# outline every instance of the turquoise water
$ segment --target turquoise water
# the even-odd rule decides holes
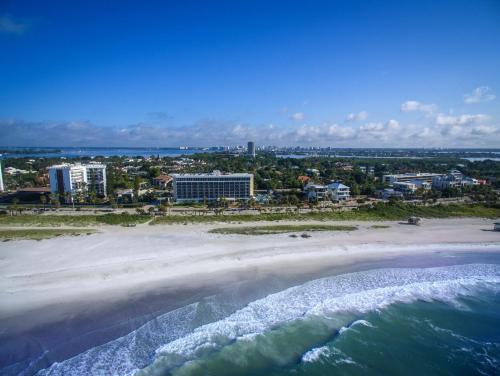
[[[371,270],[318,279],[267,296],[240,307],[213,298],[204,300],[161,316],[123,337],[41,370],[39,375],[109,375],[343,375],[390,374],[443,375],[496,374],[500,368],[500,264],[469,264],[432,268],[395,268]]]
[[[340,321],[354,319],[347,316],[337,319],[313,318],[300,320],[255,337],[251,340],[239,341],[223,348],[219,351],[188,363],[172,371],[172,375],[364,375],[368,374],[401,375],[431,375],[436,374],[467,375],[478,374],[491,375],[500,370],[500,296],[485,289],[481,297],[473,296],[456,299],[460,307],[438,302],[418,302],[407,304],[396,304],[385,309],[356,318],[344,327]]]

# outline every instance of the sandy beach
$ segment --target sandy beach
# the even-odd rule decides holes
[[[249,273],[271,273],[275,274],[304,273],[331,266],[336,266],[400,255],[433,252],[442,248],[448,250],[453,243],[453,251],[470,250],[464,244],[479,243],[484,250],[499,251],[500,234],[491,230],[491,220],[479,219],[428,219],[420,226],[411,226],[396,222],[383,222],[389,228],[372,228],[373,222],[351,222],[341,223],[358,226],[358,230],[350,232],[313,232],[311,239],[293,238],[286,234],[258,236],[209,234],[207,230],[218,227],[238,226],[223,224],[138,226],[134,228],[112,227],[101,227],[98,234],[88,236],[56,238],[37,242],[26,240],[2,243],[0,269],[0,321],[45,307],[93,300],[115,302],[161,287],[175,288],[182,287],[196,288]],[[50,319],[57,320],[55,312]],[[240,226],[251,226],[247,223]]]
[[[420,227],[397,222],[343,222],[339,224],[357,226],[355,231],[310,232],[311,238],[291,237],[287,234],[253,236],[212,234],[207,231],[218,227],[252,226],[252,223],[234,224],[142,225],[132,228],[102,225],[94,235],[60,237],[41,241],[21,240],[0,243],[0,324],[2,341],[9,344],[2,365],[10,364],[28,357],[49,349],[56,351],[53,360],[62,360],[88,348],[125,334],[158,315],[228,289],[237,289],[244,302],[314,278],[354,270],[391,266],[405,266],[410,261],[400,262],[396,260],[415,258],[410,264],[455,263],[454,256],[477,251],[483,254],[500,253],[500,233],[492,231],[492,220],[476,219],[425,219]],[[60,346],[61,338],[77,341],[69,346]],[[280,224],[297,224],[297,222],[280,222]],[[383,225],[388,227],[376,228],[372,225]]]

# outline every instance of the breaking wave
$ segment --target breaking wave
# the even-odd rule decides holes
[[[159,317],[126,336],[89,350],[68,360],[53,365],[37,374],[42,375],[92,374],[149,375],[163,374],[188,362],[218,351],[231,344],[258,340],[260,335],[293,322],[315,318],[332,319],[344,313],[359,314],[383,309],[394,303],[410,303],[416,301],[439,301],[461,308],[458,297],[474,295],[482,288],[500,290],[500,266],[491,264],[470,264],[466,265],[420,269],[414,268],[396,268],[365,271],[314,280],[259,299],[232,313],[221,312],[212,323],[200,320],[200,305],[194,304]],[[325,347],[316,347],[304,353],[301,358],[302,362],[310,362],[329,355],[332,350]],[[360,325],[370,327],[371,323],[363,319],[339,325],[338,334]],[[343,356],[341,361],[350,362],[349,358]]]

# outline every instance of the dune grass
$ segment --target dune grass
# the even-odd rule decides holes
[[[7,229],[0,229],[0,241],[6,242],[6,241],[27,239],[28,240],[39,240],[48,239],[61,236],[71,236],[90,235],[96,232],[95,230],[91,229]]]
[[[478,204],[474,205],[460,204],[425,206],[401,203],[379,203],[369,207],[362,207],[356,210],[348,211],[332,211],[300,213],[293,212],[252,214],[218,215],[168,215],[156,218],[149,224],[212,223],[245,222],[264,221],[278,221],[282,220],[295,221],[331,221],[354,220],[378,221],[387,220],[405,220],[410,216],[430,218],[469,217],[500,218],[500,206],[490,206]],[[34,214],[20,215],[0,215],[0,226],[50,227],[67,226],[82,227],[103,225],[127,225],[145,223],[151,219],[150,215],[127,214],[119,214],[109,213],[105,214],[73,215],[69,214],[59,215],[38,215]]]
[[[15,215],[17,216],[4,215],[0,216],[0,226],[21,226],[46,227],[69,226],[85,227],[86,226],[96,226],[101,224],[114,225],[122,225],[143,223],[151,219],[151,217],[142,215],[133,214],[129,214],[79,215],[29,215]]]
[[[364,221],[405,220],[410,216],[416,216],[424,218],[450,218],[467,217],[496,218],[500,217],[500,206],[490,206],[479,204],[474,205],[462,204],[439,205],[431,206],[424,206],[402,203],[379,203],[371,207],[362,207],[356,210],[348,211],[330,211],[320,212],[298,213],[293,212],[287,213],[265,213],[257,215],[247,214],[237,215],[169,215],[155,218],[150,225],[167,224],[192,223],[218,223],[239,222],[274,221],[286,220],[293,221],[310,221],[310,220],[321,221],[363,220]]]
[[[209,233],[222,234],[259,235],[264,235],[310,231],[308,232],[316,231],[353,231],[358,229],[354,226],[332,225],[310,224],[305,225],[280,225],[260,226],[242,227],[220,228],[209,230]]]

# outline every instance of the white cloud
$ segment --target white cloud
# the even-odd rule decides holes
[[[2,15],[0,18],[0,33],[13,34],[22,34],[29,29],[29,23],[18,20],[9,15]]]
[[[25,145],[30,146],[142,146],[161,147],[185,145],[196,146],[231,145],[243,144],[249,140],[253,140],[259,145],[284,145],[350,147],[495,147],[500,144],[500,124],[494,124],[489,116],[481,114],[451,115],[439,114],[432,117],[426,117],[422,124],[405,124],[393,119],[383,122],[376,122],[339,124],[332,122],[316,124],[297,124],[289,126],[274,124],[251,125],[246,123],[205,119],[189,125],[178,126],[153,123],[140,123],[127,126],[113,127],[98,126],[89,122],[65,122],[55,123],[0,120],[0,129],[9,129],[9,137],[5,139],[5,146]]]
[[[301,112],[299,112],[292,114],[290,117],[291,120],[298,121],[303,121],[305,117],[305,114]]]
[[[430,114],[434,113],[437,109],[437,106],[434,104],[425,104],[417,101],[411,100],[404,102],[401,106],[401,111],[406,112],[416,112],[416,111],[425,113]]]
[[[370,122],[363,125],[359,127],[358,142],[362,142],[366,143],[373,142],[376,138],[377,142],[394,142],[399,143],[398,137],[397,134],[401,132],[399,132],[399,122],[392,119],[387,122]]]
[[[473,104],[483,102],[491,101],[495,99],[496,97],[494,93],[493,94],[492,89],[486,86],[482,86],[475,89],[470,93],[464,95],[464,102],[468,104]]]
[[[361,111],[357,113],[351,113],[347,115],[346,120],[349,121],[363,121],[367,119],[368,117],[368,112],[364,111]]]
[[[491,135],[496,134],[494,133],[499,133],[500,129],[497,128],[493,126],[487,125],[479,125],[475,127],[471,130],[472,134],[480,136]]]
[[[436,124],[441,125],[449,125],[453,126],[462,125],[468,125],[480,123],[491,119],[488,115],[480,114],[471,115],[467,114],[456,116],[441,114],[436,115]]]

